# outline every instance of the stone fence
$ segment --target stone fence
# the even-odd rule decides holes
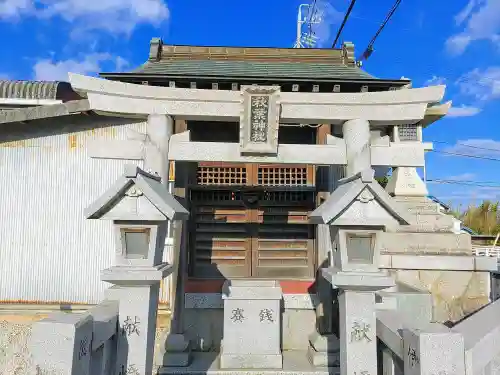
[[[32,332],[31,352],[36,366],[37,375],[57,375],[61,374],[82,375],[106,375],[114,373],[117,344],[118,322],[118,301],[105,300],[87,312],[78,314],[59,312],[53,313],[46,318],[34,324]]]
[[[383,310],[377,312],[377,336],[381,345],[379,356],[380,369],[384,375],[415,375],[419,374],[438,375],[494,375],[500,368],[500,325],[497,320],[500,315],[500,300],[486,306],[469,317],[449,328],[443,324],[418,321],[395,311]]]
[[[377,310],[377,337],[379,341],[379,374],[388,375],[495,375],[500,367],[500,325],[497,320],[500,315],[500,300],[488,305],[469,317],[450,328],[444,325],[410,317],[394,310]],[[118,302],[107,300],[86,312],[81,314],[57,312],[33,325],[31,349],[38,375],[70,374],[75,375],[110,375],[115,373],[118,327]],[[140,374],[136,369],[126,368],[122,374]]]

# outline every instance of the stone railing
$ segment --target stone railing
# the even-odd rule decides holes
[[[494,246],[481,246],[473,245],[473,251],[475,256],[480,256],[491,257],[500,258],[500,247]]]
[[[52,313],[46,318],[34,324],[32,334],[31,351],[38,375],[72,374],[85,375],[108,375],[114,372],[116,353],[116,338],[118,331],[118,301],[105,300],[85,313],[68,313],[60,312]]]
[[[442,375],[464,375],[464,338],[458,333],[454,332],[442,324],[436,323],[416,322],[395,311],[377,311],[377,336],[382,344],[382,365],[383,373],[394,375],[400,374],[411,375],[423,374]]]
[[[487,375],[495,373],[500,363],[500,322],[498,318],[500,314],[500,300],[488,305],[462,321],[450,328],[442,324],[417,321],[398,312],[385,310],[377,312],[377,336],[381,345],[381,365],[384,375],[396,375],[400,374],[411,375],[421,374],[444,375],[467,375],[482,374]]]
[[[483,374],[488,375],[496,372],[494,367],[500,366],[497,363],[500,358],[500,299],[484,307],[472,315],[455,325],[451,330],[460,334],[464,337],[465,349],[465,357],[466,371],[467,375],[478,374]]]

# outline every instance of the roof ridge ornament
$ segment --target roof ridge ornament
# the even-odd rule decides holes
[[[161,58],[163,42],[161,38],[152,38],[150,42],[150,48],[148,61],[157,61],[161,60]]]
[[[354,44],[351,42],[347,42],[347,41],[342,44],[342,53],[343,63],[347,66],[355,66],[356,60],[355,62],[354,48]]]
[[[125,164],[124,167],[124,176],[128,178],[135,178],[139,175],[142,175],[146,177],[157,181],[161,181],[161,178],[150,171],[146,171],[142,169],[136,165],[130,164]]]
[[[366,183],[371,183],[375,181],[375,172],[373,168],[369,168],[354,174],[354,175],[343,178],[338,181],[338,185],[342,185],[359,179],[361,182]]]

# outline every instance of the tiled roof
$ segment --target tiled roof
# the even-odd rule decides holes
[[[370,80],[375,78],[357,67],[346,66],[342,64],[322,63],[300,62],[270,62],[218,60],[219,61],[207,60],[162,60],[158,61],[149,61],[130,73],[134,74],[180,76],[205,77],[224,77],[283,78],[308,79],[341,79],[358,80],[366,79]]]
[[[450,211],[451,209],[451,207],[440,200],[436,197],[432,195],[428,195],[427,197],[434,202],[440,205],[444,208],[445,211]]]
[[[70,84],[66,82],[52,81],[39,81],[17,80],[0,80],[0,98],[17,99],[41,99],[54,100],[66,98],[77,98],[78,96],[72,89]]]

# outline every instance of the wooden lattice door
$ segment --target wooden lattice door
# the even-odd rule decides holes
[[[314,207],[314,167],[273,165],[212,163],[199,163],[196,184],[191,186],[190,194],[192,214],[190,244],[191,251],[190,268],[193,277],[220,277],[307,278],[312,276],[314,268],[314,231],[311,225],[307,225],[307,215]]]

